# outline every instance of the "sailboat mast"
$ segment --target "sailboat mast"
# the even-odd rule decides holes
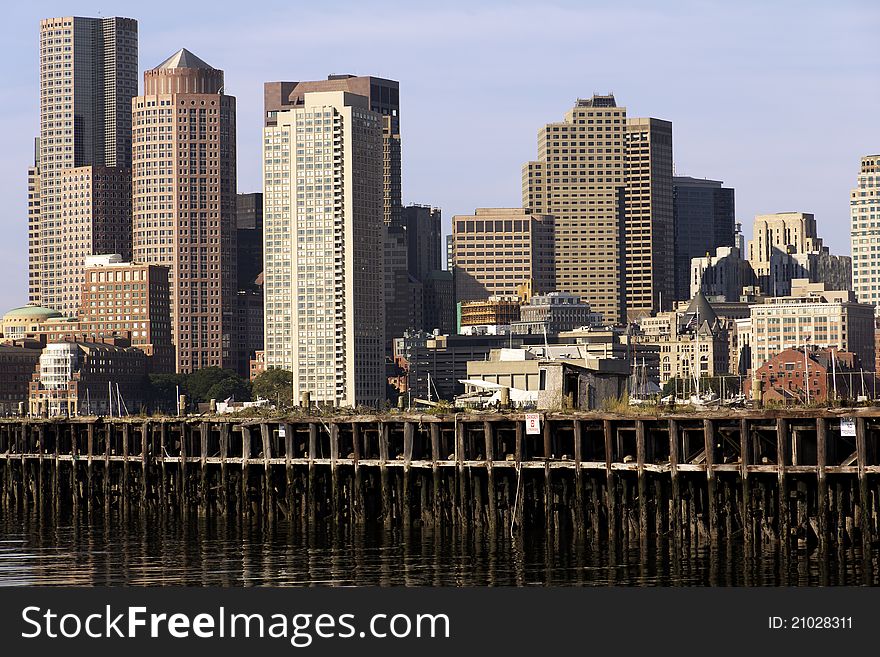
[[[699,307],[696,310],[696,325],[695,346],[696,366],[694,371],[695,373],[695,380],[696,394],[699,399],[700,393],[701,362],[699,350],[700,345],[699,340],[700,321],[699,318]]]

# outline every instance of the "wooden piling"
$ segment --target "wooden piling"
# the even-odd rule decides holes
[[[789,496],[786,475],[786,447],[788,440],[788,422],[785,418],[779,417],[776,422],[777,428],[777,470],[778,492],[778,517],[779,537],[783,542],[783,551],[787,555],[790,539],[790,523]]]
[[[119,487],[120,499],[120,504],[124,518],[128,518],[130,513],[130,466],[129,455],[131,432],[131,422],[125,422],[122,426],[122,454],[123,458],[122,467],[122,481]]]
[[[228,453],[229,449],[230,427],[229,422],[224,422],[220,424],[219,448],[220,446],[220,488],[218,494],[218,505],[221,515],[225,517],[229,515],[229,486],[227,466]]]
[[[150,474],[151,439],[150,422],[145,420],[141,425],[141,452],[140,456],[141,460],[140,483],[141,499],[144,508],[148,507],[150,503],[149,495],[150,487]]]
[[[707,492],[709,535],[711,541],[716,542],[718,538],[717,482],[714,467],[714,458],[716,439],[716,427],[714,421],[706,418],[703,423],[704,427],[704,439],[706,459]]]
[[[542,419],[543,452],[544,466],[544,499],[545,529],[549,532],[555,529],[552,512],[553,506],[551,470],[550,465],[552,458],[552,439],[550,427],[550,422],[545,415]]]
[[[574,508],[575,528],[576,532],[580,533],[584,530],[585,523],[583,491],[585,485],[581,470],[583,430],[582,422],[576,418],[573,423],[574,454],[575,474],[575,491]]]
[[[249,483],[249,469],[251,449],[251,426],[242,423],[241,427],[242,441],[241,464],[241,475],[239,499],[239,515],[248,518],[251,514]]]
[[[361,428],[359,422],[353,422],[351,426],[353,447],[354,475],[353,487],[354,499],[354,504],[353,509],[355,522],[362,523],[365,521],[365,497],[363,487],[363,478],[360,466],[361,452]]]
[[[95,455],[94,447],[95,425],[94,421],[89,421],[87,425],[86,445],[87,451],[87,510],[90,515],[93,511],[95,506],[95,492],[93,476],[94,472],[93,459]],[[74,511],[74,516],[78,515],[80,483],[77,479],[78,444],[76,430],[71,430],[71,446],[72,458],[70,472],[70,488]]]
[[[617,520],[616,493],[616,478],[612,469],[612,452],[614,436],[613,431],[614,427],[610,419],[604,419],[603,424],[606,467],[606,507],[608,527],[609,547],[610,545],[612,555],[616,555],[616,547],[618,539]]]
[[[870,549],[870,516],[869,507],[870,503],[868,493],[867,478],[866,422],[864,417],[856,417],[856,439],[858,474],[859,506],[859,524],[863,553],[868,553]]]
[[[493,423],[484,420],[483,424],[485,443],[485,447],[487,482],[487,516],[489,530],[494,536],[496,529],[497,517],[494,466],[494,440],[495,436]]]
[[[160,500],[160,508],[162,513],[166,513],[168,503],[167,480],[166,462],[167,450],[167,424],[164,420],[160,422],[159,453],[158,457],[160,461],[161,484],[159,488]]]
[[[441,431],[439,423],[433,422],[430,425],[430,431],[432,462],[431,466],[432,474],[432,500],[433,504],[432,515],[432,519],[435,526],[439,524],[441,517],[440,473],[439,461],[440,459],[440,439]]]
[[[263,468],[262,473],[262,498],[263,502],[261,509],[271,524],[275,519],[275,506],[274,485],[270,460],[272,456],[270,428],[269,424],[265,422],[261,422],[260,427],[262,447],[262,464]]]
[[[750,498],[750,486],[748,465],[749,461],[749,445],[750,427],[748,419],[744,418],[740,420],[740,465],[741,499],[740,515],[746,554],[751,554],[753,535]]]
[[[388,469],[387,465],[389,450],[389,429],[388,424],[380,421],[377,425],[377,429],[379,440],[379,458],[382,512],[383,522],[386,528],[389,529],[392,523],[391,492]]]
[[[671,419],[668,422],[670,462],[670,489],[672,525],[673,536],[675,541],[680,541],[682,537],[682,532],[681,501],[679,475],[678,464],[679,466],[679,446],[680,442],[679,427],[678,421]]]
[[[308,427],[308,448],[307,459],[308,463],[307,482],[307,490],[308,518],[310,526],[314,526],[317,516],[317,504],[316,471],[315,462],[317,450],[317,426],[314,421],[310,421]]]
[[[208,442],[211,429],[211,425],[209,421],[203,421],[200,426],[199,436],[200,434],[199,479],[199,509],[202,514],[207,514],[209,504],[207,461],[208,451]]]
[[[455,427],[455,448],[454,455],[457,471],[457,475],[456,479],[457,483],[454,507],[455,522],[460,526],[467,524],[467,484],[464,474],[464,440],[465,424],[456,416]]]
[[[188,471],[187,463],[188,455],[187,442],[189,426],[187,422],[182,421],[178,423],[180,450],[179,454],[178,481],[178,487],[177,494],[179,507],[184,514],[188,511],[189,500]]]
[[[817,453],[817,516],[818,536],[820,552],[824,554],[828,549],[828,490],[826,473],[828,420],[820,417],[816,419]]]
[[[294,426],[288,422],[281,425],[284,429],[285,474],[285,501],[287,509],[287,516],[288,520],[292,520],[294,516],[295,500],[294,482],[295,480],[294,470],[292,462],[294,445]]]
[[[648,513],[645,466],[645,422],[642,420],[636,420],[635,426],[636,430],[637,474],[637,483],[639,535],[641,541],[646,541],[648,534]]]
[[[339,458],[339,425],[335,422],[331,422],[329,427],[330,447],[331,492],[331,512],[332,516],[337,523],[341,520],[342,506],[340,502],[340,479],[337,465]]]

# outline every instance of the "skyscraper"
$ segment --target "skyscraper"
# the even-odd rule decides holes
[[[385,398],[384,346],[383,167],[383,116],[371,110],[369,98],[344,91],[304,92],[301,104],[276,112],[264,130],[264,219],[265,367],[292,370],[296,390],[310,392],[314,401],[339,406],[376,405]]]
[[[236,288],[236,183],[235,98],[224,93],[224,71],[215,69],[184,48],[153,69],[144,72],[145,91],[132,102],[134,130],[133,167],[133,211],[134,259],[139,263],[169,265],[172,331],[176,352],[178,372],[189,372],[209,366],[233,367],[234,308]]]
[[[131,100],[137,93],[137,22],[131,19],[114,17],[108,18],[61,17],[41,20],[40,27],[40,124],[39,156],[35,173],[39,178],[39,212],[29,213],[31,243],[29,296],[31,301],[72,315],[79,305],[85,256],[105,249],[101,244],[86,248],[89,239],[84,232],[97,233],[97,219],[80,206],[76,226],[70,225],[64,200],[63,175],[67,170],[83,167],[117,168],[113,173],[103,170],[106,175],[127,177],[131,161]],[[122,185],[104,192],[123,191],[128,185]],[[116,205],[125,200],[121,198],[109,203]]]
[[[422,329],[429,332],[439,329],[444,332],[454,332],[454,282],[451,272],[442,271],[443,250],[441,212],[440,208],[423,205],[410,205],[402,209],[402,221],[405,231],[408,251],[407,264],[412,301],[421,300],[422,307],[415,312],[403,312],[399,314],[416,316],[416,322],[406,326],[407,329]],[[402,331],[393,336],[386,335],[386,340],[402,336]],[[392,325],[392,318],[387,316],[386,327]],[[386,314],[390,311],[386,299]]]
[[[672,307],[674,289],[673,159],[672,122],[653,118],[627,118],[625,134],[625,159],[624,164],[626,185],[624,241],[625,245],[624,281],[627,319],[633,321],[652,314],[653,310],[663,310]]]
[[[393,348],[392,340],[403,335],[408,330],[414,330],[423,326],[424,289],[420,281],[410,271],[410,247],[407,228],[401,223],[383,226],[384,258],[385,342],[386,358]]]
[[[274,124],[274,115],[279,111],[304,104],[304,94],[312,92],[342,91],[366,97],[368,101],[368,109],[381,115],[383,143],[383,217],[386,225],[399,225],[402,205],[401,184],[401,149],[399,85],[397,81],[371,76],[342,75],[329,75],[327,80],[291,82],[267,82],[264,86],[265,120],[267,126]]]
[[[474,215],[457,215],[452,218],[454,260],[455,294],[456,301],[485,299],[491,296],[517,297],[523,289],[535,294],[545,294],[555,290],[554,243],[554,217],[536,214],[519,208],[476,208]]]
[[[28,300],[30,304],[39,305],[40,301],[39,290],[39,280],[42,264],[40,253],[39,219],[40,215],[40,139],[35,137],[34,144],[34,165],[28,168],[28,251],[29,257]]]
[[[566,113],[562,122],[547,124],[538,133],[538,159],[523,165],[523,206],[535,214],[552,215],[555,223],[555,277],[557,290],[578,295],[609,322],[621,321],[625,318],[624,267],[625,148],[626,108],[617,106],[613,95],[595,95],[590,99],[578,99],[574,107]]]
[[[851,191],[851,236],[852,258],[853,288],[860,302],[880,306],[880,252],[875,250],[880,233],[880,154],[862,157],[856,188]]]
[[[400,249],[406,249],[402,215],[400,110],[398,81],[370,76],[342,75],[329,75],[326,80],[291,82],[269,82],[264,85],[265,122],[267,126],[274,125],[277,112],[285,109],[303,105],[305,93],[342,91],[368,98],[368,109],[380,115],[382,130],[383,217],[385,228],[384,294],[386,301],[386,358],[393,355],[391,340],[414,321],[420,322],[421,308],[413,309],[413,303],[421,306],[422,293],[420,284],[408,274],[409,255]]]
[[[407,265],[410,274],[420,281],[424,280],[431,271],[441,270],[441,209],[424,205],[410,205],[402,209],[402,222],[406,230],[408,249]]]
[[[87,259],[92,255],[119,254],[123,260],[130,260],[132,248],[131,190],[131,170],[123,167],[83,166],[63,170],[61,176],[61,212],[64,230],[60,261],[65,287],[65,304],[70,297],[79,301],[79,295],[71,296],[66,286],[78,279],[81,288]]]
[[[538,214],[553,215],[555,226],[556,289],[578,295],[609,322],[620,322],[646,315],[658,308],[663,297],[671,304],[674,285],[673,271],[672,150],[672,123],[654,118],[626,118],[626,108],[617,106],[613,95],[595,95],[589,99],[579,99],[561,123],[550,123],[538,132],[538,159],[523,166],[523,206]]]
[[[816,221],[813,214],[797,212],[785,212],[767,215],[757,215],[754,222],[753,239],[748,242],[748,260],[754,273],[755,281],[766,296],[789,296],[793,279],[805,279],[814,283],[824,283],[832,290],[852,290],[852,267],[850,257],[831,255],[828,248],[818,236]]]
[[[723,187],[722,181],[682,177],[673,177],[673,194],[675,274],[675,300],[686,300],[691,298],[691,259],[712,256],[719,247],[735,247],[735,212],[734,189]],[[744,245],[739,255],[744,256]]]
[[[263,197],[262,193],[237,194],[236,219],[237,240],[236,244],[238,285],[238,290],[252,289],[256,287],[255,281],[263,269]]]
[[[237,288],[235,315],[235,334],[236,338],[233,350],[236,354],[238,373],[246,378],[249,374],[250,360],[254,358],[256,352],[263,349],[264,308],[263,285],[263,193],[237,194],[236,238]]]

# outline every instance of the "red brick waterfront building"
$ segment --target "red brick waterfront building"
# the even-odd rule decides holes
[[[825,348],[807,347],[806,356],[804,349],[787,349],[773,356],[754,372],[752,378],[746,381],[745,388],[746,395],[753,398],[753,390],[756,384],[760,386],[764,401],[789,402],[793,403],[822,402],[834,397],[841,398],[855,399],[860,396],[875,398],[880,391],[880,383],[873,372],[863,372],[857,356],[850,352]]]

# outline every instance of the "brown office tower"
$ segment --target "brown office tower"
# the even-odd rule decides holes
[[[129,169],[121,167],[83,166],[64,170],[61,175],[61,215],[65,230],[60,257],[65,308],[70,301],[76,300],[78,309],[87,259],[91,256],[111,253],[118,254],[126,261],[131,260],[132,240],[131,205],[131,174]],[[77,294],[73,294],[74,287],[78,288]]]
[[[137,93],[137,22],[127,18],[99,18],[61,17],[42,20],[40,24],[40,124],[39,157],[33,172],[40,179],[28,184],[39,193],[39,211],[30,212],[29,295],[31,301],[72,316],[79,306],[84,257],[100,251],[87,246],[88,238],[84,233],[97,234],[102,220],[81,197],[79,205],[64,203],[69,170],[98,166],[108,178],[127,178],[131,162],[131,100]],[[112,188],[101,190],[105,200],[91,199],[100,203],[108,200]],[[119,168],[111,174],[107,168]],[[127,183],[118,186],[128,189]]]
[[[633,322],[654,312],[671,308],[674,300],[674,276],[673,169],[672,123],[654,118],[627,118],[625,134],[625,177],[626,185],[624,241],[625,245],[625,303],[627,320]]]
[[[236,286],[236,177],[235,98],[224,94],[224,72],[213,68],[184,48],[152,70],[145,71],[145,93],[133,99],[133,257],[139,263],[168,265],[170,273],[172,339],[176,347],[177,371],[185,373],[211,366],[234,368],[233,335]]]
[[[554,222],[552,217],[517,208],[477,208],[474,215],[457,215],[452,218],[454,260],[455,294],[456,301],[481,300],[493,296],[515,297],[549,293],[556,288],[554,278]]]
[[[563,121],[546,125],[538,132],[538,159],[523,165],[523,206],[536,214],[552,215],[555,222],[555,251],[556,289],[578,295],[608,322],[617,322],[625,319],[624,264],[625,148],[626,108],[617,106],[614,97],[594,95],[591,99],[578,99],[574,107],[566,113]],[[456,269],[460,266],[456,249]]]
[[[96,338],[102,334],[129,332],[131,345],[146,353],[148,371],[152,373],[171,373],[175,371],[174,349],[171,338],[170,301],[167,266],[149,265],[125,262],[117,253],[87,257],[82,290],[82,306],[79,313],[80,331]]]

